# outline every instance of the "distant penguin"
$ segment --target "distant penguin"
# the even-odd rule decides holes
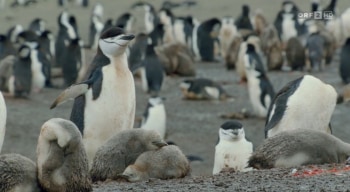
[[[133,128],[135,109],[135,89],[133,76],[128,67],[127,57],[125,51],[130,41],[134,39],[134,35],[126,35],[121,28],[114,27],[102,33],[99,42],[99,47],[95,59],[91,65],[93,67],[90,73],[88,70],[89,77],[86,81],[72,86],[68,88],[62,93],[58,97],[51,106],[52,109],[59,104],[67,100],[76,98],[72,111],[70,119],[77,125],[83,136],[83,140],[90,165],[97,150],[101,146],[112,136],[120,131]],[[107,61],[102,55],[106,56],[108,59]]]
[[[326,7],[321,11],[325,12],[327,11],[332,13],[333,15],[337,15],[336,7],[337,3],[337,0],[331,0],[331,1],[327,7]]]
[[[230,52],[229,48],[233,41],[235,36],[238,34],[236,26],[234,24],[234,18],[229,16],[227,16],[221,19],[221,25],[218,38],[219,38],[220,44],[221,57],[224,58],[226,58],[230,53]]]
[[[106,31],[110,28],[114,27],[113,22],[113,20],[111,19],[107,19],[104,24],[104,26],[102,30],[102,32]]]
[[[13,43],[16,43],[17,38],[18,34],[22,32],[23,30],[24,32],[24,29],[22,25],[15,25],[15,26],[10,28],[7,33],[7,36],[9,40]]]
[[[149,3],[143,2],[138,2],[132,5],[132,9],[139,8],[137,7],[142,7],[145,11],[144,19],[144,23],[145,31],[143,31],[147,34],[151,33],[159,22],[158,14],[157,13],[153,5]]]
[[[5,35],[0,34],[0,60],[4,59],[6,56],[11,55],[15,55],[16,53],[16,51],[13,44],[7,36]]]
[[[84,7],[88,7],[89,5],[89,0],[76,0],[76,4],[81,6]]]
[[[104,181],[107,179],[116,179],[125,169],[128,165],[133,164],[139,155],[146,151],[153,150],[157,150],[162,147],[167,145],[167,143],[161,139],[160,135],[155,131],[151,130],[139,129],[131,129],[122,131],[110,138],[105,144],[100,147],[96,153],[90,173],[93,182],[100,181]]]
[[[232,98],[218,83],[211,81],[213,80],[203,78],[199,78],[197,79],[189,79],[185,80],[180,84],[180,88],[183,94],[183,98],[185,99],[194,100],[223,100]]]
[[[161,24],[163,24],[165,33],[163,39],[164,43],[169,43],[176,42],[177,38],[177,35],[180,35],[182,38],[183,40],[184,36],[183,33],[179,34],[175,34],[174,27],[175,17],[172,12],[168,9],[161,9],[159,12],[159,19]]]
[[[163,67],[155,52],[154,47],[154,45],[151,39],[152,38],[148,38],[148,43],[146,48],[145,57],[142,63],[143,68],[141,70],[142,87],[144,91],[152,95],[158,95],[161,90],[164,79],[164,72]]]
[[[286,51],[286,57],[288,65],[293,70],[298,70],[302,71],[304,69],[306,60],[305,49],[300,41],[297,37],[292,37],[287,41],[286,48],[285,53]]]
[[[317,130],[329,133],[333,133],[330,126],[330,120],[336,104],[337,98],[337,93],[332,86],[321,81],[321,80],[310,75],[304,75],[304,76],[290,82],[279,91],[276,95],[270,106],[265,126],[265,138],[270,137],[284,131],[296,129],[308,129]],[[309,96],[313,94],[313,98]]]
[[[146,49],[148,42],[148,35],[144,34],[145,33],[141,33],[137,35],[136,36],[134,42],[130,48],[130,53],[128,57],[129,68],[130,68],[132,72],[134,70],[141,67],[141,64],[144,59],[145,59],[146,53]]]
[[[275,94],[273,87],[267,76],[265,71],[263,67],[261,59],[257,53],[256,53],[254,45],[250,44],[247,44],[247,50],[244,58],[246,74],[247,74],[248,86],[249,97],[255,114],[259,117],[263,117],[263,118],[267,116],[268,109],[272,101]]]
[[[50,67],[48,70],[47,68],[49,64],[50,63],[43,63],[44,60],[44,62],[48,61],[44,58],[43,54],[42,56],[38,49],[34,48],[33,50],[33,47],[30,53],[30,54],[32,77],[32,90],[34,93],[38,93],[39,92],[44,88],[47,81],[51,81],[48,79],[51,77],[47,76],[46,76],[45,72],[48,73],[50,72]]]
[[[283,42],[287,42],[289,39],[293,37],[297,37],[298,33],[298,32],[295,26],[297,21],[294,14],[292,13],[286,13],[281,17],[283,18],[282,25],[282,31],[281,38]]]
[[[91,181],[88,170],[88,163],[86,153],[82,141],[82,137],[78,129],[73,122],[59,118],[54,118],[45,122],[42,126],[38,140],[37,151],[38,180],[43,188],[48,191],[75,191],[88,192],[92,191]]]
[[[0,152],[1,154],[2,147],[4,140],[6,127],[7,113],[7,109],[6,105],[5,100],[1,92],[0,93]]]
[[[283,42],[287,42],[289,38],[294,37],[298,35],[299,25],[298,21],[297,20],[297,15],[299,11],[299,10],[293,1],[288,0],[284,0],[282,4],[282,10],[280,10],[277,14],[274,24],[278,32],[279,36],[282,41]]]
[[[149,98],[148,103],[143,115],[140,128],[148,130],[153,130],[157,132],[161,137],[163,139],[165,138],[166,132],[166,114],[165,107],[163,101],[164,99],[160,97],[153,97]]]
[[[344,163],[350,155],[350,144],[344,142],[335,136],[315,130],[293,130],[289,131],[283,132],[265,140],[253,153],[249,160],[249,166],[258,169],[285,168],[293,168],[305,165],[331,164],[336,163]]]
[[[236,171],[245,171],[248,164],[248,160],[251,155],[253,151],[253,144],[245,139],[245,133],[244,128],[242,124],[236,121],[228,121],[221,125],[219,132],[219,139],[217,144],[215,148],[215,157],[213,171],[213,175],[217,174],[224,168],[232,168]]]
[[[241,36],[237,35],[233,37],[233,39],[229,45],[229,46],[227,49],[227,53],[224,59],[225,59],[225,65],[227,70],[230,70],[235,69],[238,61],[240,46],[243,41],[243,39]]]
[[[65,11],[64,11],[59,15],[58,19],[59,29],[55,43],[55,53],[56,59],[55,63],[56,67],[60,67],[64,61],[65,58],[63,57],[64,51],[66,48],[64,41],[78,38],[77,32],[76,30],[76,26],[74,26],[74,21],[72,24],[72,20],[71,17],[69,13]]]
[[[235,26],[236,26],[238,30],[245,29],[245,30],[249,30],[253,31],[253,26],[251,22],[250,15],[250,9],[248,5],[242,5],[242,10],[241,15],[237,18],[235,22]]]
[[[40,35],[38,40],[39,42],[39,48],[45,55],[50,62],[52,66],[53,61],[54,63],[55,53],[55,40],[54,36],[52,32],[48,30],[44,30]]]
[[[66,62],[62,63],[62,71],[64,80],[64,84],[66,87],[71,86],[71,85],[76,83],[78,76],[79,69],[82,67],[82,55],[81,51],[82,41],[79,39],[74,39],[70,41],[66,41],[67,45],[66,44],[67,49],[65,51],[63,55],[65,59]]]
[[[116,27],[119,27],[123,29],[127,32],[131,32],[132,30],[133,24],[135,20],[135,18],[132,14],[128,13],[125,13],[121,15],[117,18],[116,23]]]
[[[31,23],[30,23],[28,28],[30,28],[28,29],[34,32],[39,36],[46,30],[46,22],[43,20],[39,18],[34,19]]]
[[[100,36],[102,32],[104,27],[104,23],[102,22],[103,16],[103,8],[101,4],[96,4],[93,10],[90,23],[89,40],[89,45],[91,49],[96,50],[97,50],[98,45],[98,41]]]
[[[26,157],[18,154],[4,154],[0,156],[0,191],[5,192],[15,192],[20,191],[27,192],[25,191],[32,192],[42,192],[38,182],[36,166],[34,162]]]
[[[201,23],[198,27],[194,33],[195,33],[196,37],[194,43],[198,44],[193,46],[197,46],[199,51],[197,57],[201,59],[202,61],[206,61],[210,62],[215,60],[215,50],[214,50],[216,38],[215,32],[220,26],[221,21],[220,20],[216,18],[212,18]]]
[[[325,57],[324,59],[325,53],[324,47],[325,43],[324,37],[318,32],[316,32],[311,34],[310,34],[307,39],[306,45],[305,45],[307,52],[307,58],[310,64],[311,70],[315,72],[317,71],[321,71],[324,69],[325,61]]]
[[[348,84],[350,83],[350,62],[349,64],[350,58],[350,38],[348,38],[343,46],[341,50],[340,57],[340,66],[339,70],[341,78],[343,82],[343,83]]]
[[[19,49],[17,54],[17,58],[13,65],[13,72],[11,76],[8,81],[8,90],[10,94],[11,95],[17,97],[27,96],[31,93],[32,87],[32,81],[33,77],[32,70],[31,64],[32,66],[31,55],[31,48],[26,45],[22,45]]]
[[[170,179],[181,178],[187,176],[190,172],[190,167],[188,159],[178,147],[174,145],[168,145],[170,146],[165,146],[158,150],[144,152],[137,158],[134,164],[128,166],[123,173],[122,177],[126,178],[128,181],[133,182],[144,180],[151,178],[166,179]]]

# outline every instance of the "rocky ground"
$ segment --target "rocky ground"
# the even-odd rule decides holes
[[[200,156],[205,161],[192,163],[192,176],[184,179],[163,181],[159,180],[152,180],[133,184],[125,182],[114,182],[102,183],[95,185],[95,191],[217,191],[345,191],[349,188],[349,171],[340,174],[328,173],[306,177],[292,176],[292,169],[278,169],[240,173],[227,172],[216,176],[210,176],[212,171],[214,156],[214,149],[217,138],[219,126],[226,121],[220,115],[239,111],[244,108],[251,111],[246,85],[238,84],[238,78],[235,71],[227,71],[221,63],[197,63],[197,77],[210,78],[221,83],[228,93],[235,97],[235,101],[231,102],[207,101],[186,101],[182,99],[178,85],[185,78],[175,77],[167,77],[161,95],[166,98],[167,124],[167,140],[177,143],[184,153]],[[38,94],[32,94],[28,100],[20,99],[6,98],[8,113],[7,130],[2,153],[20,153],[36,161],[35,151],[40,127],[46,120],[54,117],[69,118],[72,103],[68,102],[52,110],[48,108],[63,89],[46,89]],[[227,15],[238,16],[241,5],[245,2],[250,5],[252,9],[261,8],[269,21],[273,19],[280,6],[280,0],[259,1],[229,0],[214,1],[210,0],[200,0],[197,8],[177,10],[175,14],[180,15],[192,14],[200,20],[216,16],[221,17]],[[5,33],[9,27],[17,23],[27,26],[31,20],[37,17],[45,18],[48,22],[48,28],[53,31],[57,31],[56,17],[62,9],[57,8],[55,1],[44,1],[38,0],[39,4],[24,8],[0,10],[0,33]],[[332,117],[332,124],[334,135],[350,143],[349,110],[349,105],[343,104],[337,106]],[[263,141],[264,136],[263,131],[265,119],[250,118],[241,121],[245,128],[247,137],[257,146]],[[338,64],[336,60],[322,72],[313,74],[322,80],[334,86],[340,93],[343,87],[338,74]],[[85,41],[87,37],[91,7],[87,9],[71,6],[67,9],[77,16],[79,32]],[[102,0],[105,7],[105,17],[115,18],[129,8],[131,1]],[[283,87],[286,83],[306,73],[300,72],[269,72],[269,77],[276,91]],[[136,79],[137,106],[136,117],[141,117],[145,107],[148,97],[141,89],[140,79]],[[309,1],[299,0],[295,2],[304,10],[309,10]],[[350,6],[348,1],[340,1],[339,10],[341,11]],[[87,61],[89,62],[94,53],[90,51],[87,55]],[[331,169],[333,165],[325,165],[320,167]],[[150,1],[158,6],[162,1]],[[61,80],[56,79],[55,83],[60,86]],[[334,165],[342,169],[344,165]],[[305,167],[298,169],[309,169]]]

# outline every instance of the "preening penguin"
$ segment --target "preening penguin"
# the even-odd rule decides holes
[[[35,163],[31,160],[21,155],[17,154],[4,154],[0,156],[0,191],[5,192],[41,192],[38,181],[37,176],[37,171]]]
[[[3,96],[1,92],[0,93],[0,152],[1,154],[2,147],[4,140],[6,127],[7,113],[7,109],[5,101]]]
[[[285,131],[265,140],[253,153],[248,162],[249,166],[258,169],[268,169],[277,167],[282,168],[280,167],[288,168],[311,164],[341,163],[345,162],[350,155],[350,144],[344,142],[332,135],[316,130],[293,130],[289,131]]]
[[[223,100],[232,98],[232,96],[228,95],[226,91],[217,83],[212,81],[213,80],[203,78],[200,78],[196,79],[191,79],[185,80],[180,84],[180,88],[183,94],[183,98],[193,100],[212,100],[210,99],[217,100]]]
[[[170,146],[165,146],[158,150],[148,151],[141,154],[136,160],[134,164],[128,166],[123,173],[122,177],[126,178],[128,181],[133,182],[144,180],[151,178],[166,179],[180,178],[184,177],[190,173],[190,167],[188,159],[178,147],[174,145],[168,145]]]
[[[217,174],[224,168],[232,168],[236,171],[245,171],[248,164],[248,160],[251,155],[253,151],[253,144],[245,139],[245,135],[244,128],[240,122],[234,121],[229,121],[223,124],[222,124],[219,130],[219,140],[215,148],[215,157],[213,170],[213,174]]]
[[[140,128],[150,130],[154,130],[160,135],[162,139],[164,139],[166,134],[166,114],[165,107],[163,101],[164,99],[160,97],[152,97],[150,98],[149,98],[147,106],[142,118],[141,124]]]
[[[160,136],[157,132],[152,130],[138,129],[133,129],[129,130],[125,130],[118,133],[111,138],[102,146],[98,150],[94,159],[90,174],[93,182],[99,181],[103,181],[107,179],[117,179],[119,175],[123,172],[128,165],[133,164],[140,154],[146,151],[152,150],[156,150],[163,147],[167,145],[167,144]]]
[[[339,70],[342,81],[346,84],[350,83],[350,62],[349,64],[350,58],[350,38],[348,38],[343,46],[341,50],[340,57],[340,66]]]
[[[270,106],[265,126],[265,137],[271,137],[283,131],[298,129],[310,129],[330,133],[332,132],[330,125],[331,116],[335,107],[337,99],[337,93],[332,86],[321,81],[321,80],[310,75],[306,75],[290,82],[279,91],[274,98]]]
[[[248,85],[249,97],[255,114],[259,117],[266,117],[268,109],[270,105],[275,94],[273,87],[267,76],[265,71],[260,57],[255,50],[255,46],[251,44],[247,44],[247,50],[244,57],[246,76],[247,74]]]
[[[125,52],[128,44],[134,37],[134,35],[126,35],[121,28],[113,27],[103,33],[100,38],[99,43],[99,48],[96,57],[91,65],[93,68],[87,73],[91,75],[87,80],[79,84],[73,85],[60,94],[51,107],[52,108],[67,100],[76,98],[72,111],[70,119],[77,125],[83,136],[83,141],[87,152],[89,163],[92,163],[93,158],[98,148],[104,144],[110,137],[122,130],[133,128],[135,109],[135,89],[133,76],[128,67],[127,56]]]
[[[88,163],[86,153],[82,141],[82,137],[77,127],[70,121],[58,118],[54,118],[47,121],[42,125],[40,134],[38,139],[37,152],[38,180],[43,188],[48,191],[76,191],[87,192],[92,191],[92,187],[88,169]]]

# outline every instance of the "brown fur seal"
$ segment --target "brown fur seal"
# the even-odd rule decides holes
[[[263,144],[258,147],[253,153],[248,162],[249,167],[252,167],[258,169],[266,169],[278,167],[286,167],[286,168],[304,165],[313,164],[340,163],[345,162],[350,155],[350,144],[344,142],[334,136],[321,131],[311,130],[293,130],[283,132],[265,140]]]
[[[44,123],[41,129],[38,141],[37,152],[38,179],[42,187],[46,190],[52,192],[72,191],[87,192],[92,191],[92,186],[88,171],[88,162],[86,153],[82,141],[82,137],[77,127],[70,121],[58,118],[53,118]]]
[[[37,178],[37,172],[35,163],[31,160],[21,155],[17,154],[5,154],[0,156],[0,192],[41,192]]]
[[[190,171],[190,166],[187,158],[177,146],[173,145],[163,147],[158,150],[145,152],[139,156],[133,165],[129,165],[125,170],[122,175],[124,177],[128,180],[132,182],[143,180],[150,178],[168,179],[185,177]]]
[[[123,172],[127,166],[135,162],[135,161],[139,155],[146,151],[159,149],[167,144],[160,136],[157,132],[152,130],[138,129],[133,129],[131,130],[124,130],[117,134],[109,140],[108,140],[106,144],[99,148],[94,159],[92,167],[90,171],[91,177],[93,182],[99,181],[103,181],[107,179],[117,179],[119,174]]]

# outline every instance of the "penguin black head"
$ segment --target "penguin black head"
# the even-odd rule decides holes
[[[245,137],[244,129],[242,124],[237,121],[230,121],[226,122],[220,126],[219,134],[219,138],[222,139],[230,141],[240,139]]]
[[[51,31],[47,30],[46,30],[42,32],[40,36],[40,38],[48,39],[53,40],[54,40],[54,36]]]
[[[26,59],[30,59],[31,48],[27,45],[22,45],[18,50],[18,58],[25,60]]]
[[[123,29],[116,27],[111,27],[105,31],[101,34],[99,42],[99,46],[102,52],[108,57],[115,57],[123,54],[125,51],[130,41],[134,39],[135,36],[131,34],[126,35]]]
[[[247,51],[245,52],[250,53],[256,52],[255,51],[255,46],[252,44],[248,43],[247,46]]]
[[[249,16],[250,8],[248,5],[244,4],[242,7],[242,15],[245,16]]]
[[[16,42],[20,43],[21,44],[27,42],[36,42],[38,41],[38,37],[36,33],[30,30],[25,30],[27,31],[22,31],[22,32],[18,34]]]
[[[191,80],[187,79],[189,80],[185,80],[179,85],[181,86],[179,86],[181,90],[185,91],[188,90],[193,82],[193,80]]]

